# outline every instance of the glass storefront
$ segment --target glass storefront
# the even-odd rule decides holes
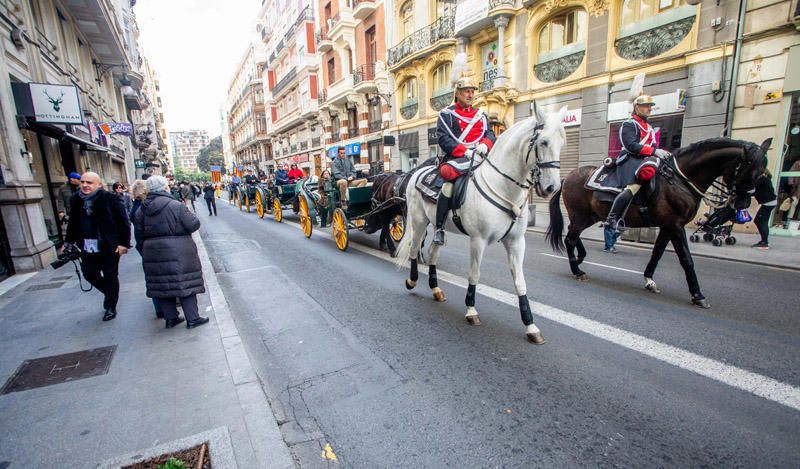
[[[777,167],[780,171],[777,178],[776,191],[778,196],[777,207],[773,215],[772,230],[775,234],[800,235],[800,175],[800,93],[793,93],[786,138],[783,148],[781,160]]]

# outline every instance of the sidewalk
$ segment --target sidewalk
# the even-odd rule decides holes
[[[800,237],[769,236],[770,249],[765,251],[749,247],[760,240],[760,236],[756,234],[740,233],[734,233],[737,242],[734,246],[724,245],[716,247],[709,242],[702,241],[695,243],[690,242],[689,247],[693,256],[720,259],[731,261],[795,270],[800,270]],[[597,224],[583,231],[581,239],[603,242],[603,230]],[[549,224],[549,220],[539,214],[536,225],[528,228],[528,232],[545,233]],[[631,242],[620,239],[616,246],[627,246],[651,251],[654,245],[647,243]],[[687,237],[695,231],[687,229]],[[671,244],[667,248],[669,252],[674,252]],[[565,227],[569,221],[565,218]]]
[[[225,435],[235,460],[230,465],[213,463],[215,467],[264,468],[295,467],[240,338],[200,237],[196,235],[208,293],[198,296],[201,314],[212,318],[209,324],[189,331],[183,326],[165,330],[163,320],[155,320],[151,300],[146,297],[140,258],[134,249],[120,263],[121,295],[117,319],[102,323],[102,296],[97,292],[81,293],[71,263],[56,271],[47,268],[0,297],[0,383],[5,383],[25,360],[116,345],[106,374],[0,395],[0,467],[9,469],[43,467],[90,468],[125,455],[143,454],[149,448],[208,431]],[[62,370],[50,370],[50,379]],[[83,361],[84,369],[93,366]]]

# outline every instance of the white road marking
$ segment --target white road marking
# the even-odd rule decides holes
[[[627,272],[636,274],[643,275],[643,272],[613,266],[587,261],[583,261],[583,263],[596,266]],[[551,257],[567,260],[569,259],[564,256],[556,255],[548,253],[544,253],[540,252],[539,254],[546,256]]]
[[[769,400],[800,411],[800,388],[715,360],[593,320],[534,301],[530,301],[534,314],[655,359]],[[516,294],[507,292],[482,284],[477,286],[477,293],[518,309],[518,299]],[[351,248],[390,262],[395,261],[387,253],[356,243],[349,243]],[[438,269],[438,279],[463,288],[467,288],[467,279]],[[325,232],[315,232],[316,235],[332,239],[331,235]],[[289,224],[299,228],[299,224],[288,222]]]

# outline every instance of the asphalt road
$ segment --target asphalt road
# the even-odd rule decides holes
[[[470,327],[463,318],[465,288],[442,282],[449,301],[441,305],[432,301],[422,266],[419,286],[410,292],[402,285],[407,273],[373,254],[379,238],[351,232],[351,249],[341,253],[323,232],[305,239],[287,210],[284,224],[243,213],[221,201],[219,217],[210,219],[201,212],[202,234],[246,346],[267,389],[286,440],[301,467],[326,467],[334,458],[344,467],[700,467],[800,467],[800,310],[797,306],[800,273],[715,259],[695,258],[702,289],[714,307],[707,311],[691,306],[683,274],[673,253],[666,253],[656,276],[662,295],[645,292],[641,274],[649,256],[646,251],[623,247],[617,255],[603,254],[601,244],[587,242],[590,280],[583,284],[572,279],[566,260],[554,257],[539,234],[529,234],[525,266],[529,297],[536,303],[533,317],[549,342],[541,347],[527,343],[518,310],[505,299],[514,290],[501,245],[488,248],[483,264],[481,283],[492,287],[476,298],[483,325]],[[459,278],[467,275],[468,255],[465,237],[450,234],[440,257],[439,270]]]

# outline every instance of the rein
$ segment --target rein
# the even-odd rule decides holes
[[[732,199],[736,194],[736,182],[741,174],[743,163],[740,161],[734,169],[734,185],[733,190],[729,190],[725,184],[716,180],[712,182],[709,188],[719,191],[719,195],[711,196],[706,196],[706,193],[701,191],[685,174],[681,169],[676,158],[673,156],[668,162],[672,162],[671,167],[674,167],[681,180],[692,189],[697,196],[711,208],[716,209],[729,205]]]

